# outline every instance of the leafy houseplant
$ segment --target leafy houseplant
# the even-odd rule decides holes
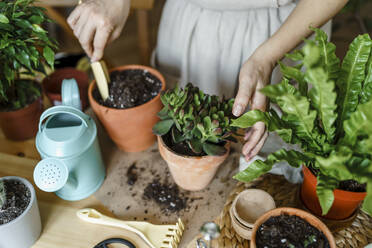
[[[51,21],[46,16],[43,9],[33,5],[34,0],[5,0],[0,2],[0,98],[0,112],[6,112],[15,111],[23,108],[35,102],[41,95],[41,89],[39,85],[33,81],[22,79],[20,75],[35,75],[35,72],[43,72],[44,70],[41,62],[45,60],[53,69],[54,61],[54,50],[56,47],[56,42],[49,38],[45,30],[40,26],[45,22]]]
[[[303,164],[317,176],[316,194],[318,198],[323,215],[327,214],[338,201],[336,194],[341,182],[354,180],[361,184],[366,184],[367,195],[364,201],[363,208],[372,215],[372,167],[371,163],[372,155],[372,59],[371,52],[372,42],[368,34],[358,36],[351,44],[342,64],[335,54],[335,45],[327,41],[327,36],[322,30],[314,29],[316,33],[315,41],[306,41],[306,45],[300,50],[286,56],[300,63],[296,66],[290,67],[280,63],[281,70],[285,79],[279,84],[266,86],[262,91],[272,102],[277,104],[283,112],[281,116],[271,108],[268,113],[255,110],[246,113],[239,118],[233,121],[233,126],[245,128],[251,126],[260,120],[265,123],[269,131],[275,131],[285,142],[300,145],[303,152],[282,149],[270,154],[265,161],[258,160],[252,163],[246,170],[239,173],[233,177],[241,181],[250,181],[269,171],[276,162],[287,161],[291,166],[298,167]],[[359,203],[355,203],[354,209],[347,211],[339,211],[351,215]],[[302,190],[301,195],[303,201],[308,198]],[[312,206],[307,205],[305,200],[305,204],[310,210]],[[302,189],[307,180],[305,174],[305,179]]]
[[[162,156],[167,162],[171,172],[177,184],[183,188],[189,190],[200,190],[206,187],[213,178],[219,166],[226,158],[229,152],[229,141],[236,141],[231,135],[235,132],[236,128],[231,126],[233,99],[227,100],[221,100],[216,96],[211,96],[202,92],[190,83],[183,89],[177,87],[162,94],[161,99],[165,107],[158,114],[161,120],[153,128],[153,132],[158,135],[159,150]]]
[[[157,135],[163,136],[170,132],[174,144],[185,142],[195,155],[200,155],[204,154],[211,155],[223,155],[227,151],[223,142],[236,140],[231,136],[237,129],[231,126],[230,119],[232,116],[231,112],[234,100],[220,101],[217,96],[211,96],[204,93],[190,83],[183,89],[177,87],[164,93],[161,97],[164,107],[158,115],[162,119],[153,128],[153,132]]]

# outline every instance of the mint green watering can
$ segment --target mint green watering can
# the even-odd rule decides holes
[[[81,104],[79,94],[79,90],[75,79],[63,80],[62,89],[62,105],[50,108],[43,112],[40,118],[39,125],[39,129],[36,138],[36,147],[42,158],[35,168],[34,173],[34,179],[35,183],[41,190],[49,192],[55,192],[57,196],[63,199],[73,201],[80,200],[86,198],[98,190],[105,178],[105,168],[102,159],[97,137],[97,130],[96,125],[93,119],[81,111]]]

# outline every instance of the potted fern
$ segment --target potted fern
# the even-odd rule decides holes
[[[286,56],[300,63],[292,68],[280,63],[284,79],[280,84],[266,86],[262,91],[271,101],[279,106],[282,112],[281,116],[271,108],[267,113],[256,110],[250,111],[233,121],[233,126],[246,128],[261,120],[265,123],[269,131],[275,131],[285,142],[300,145],[303,151],[281,149],[269,155],[265,161],[258,160],[254,162],[245,170],[237,174],[234,178],[245,182],[250,181],[269,171],[276,162],[287,161],[291,166],[298,167],[303,165],[304,179],[301,189],[301,198],[306,207],[316,214],[331,219],[344,219],[352,215],[360,203],[364,200],[363,209],[372,215],[372,101],[372,59],[371,52],[372,42],[368,34],[358,36],[351,44],[342,64],[335,54],[335,45],[327,41],[327,35],[321,30],[315,29],[316,34],[315,41],[306,41],[304,48]]]
[[[48,37],[47,32],[40,26],[45,22],[49,21],[42,8],[32,5],[34,0],[5,0],[0,2],[0,125],[4,132],[7,138],[15,140],[22,140],[36,136],[38,120],[42,111],[42,96],[40,84],[32,80],[24,79],[24,75],[30,76],[34,76],[36,72],[43,72],[43,66],[41,62],[45,60],[53,68],[54,60],[54,53],[53,51],[56,47],[56,43]]]
[[[35,191],[31,183],[25,179],[13,176],[0,178],[0,247],[5,247],[20,248],[31,247],[36,242],[40,235],[41,231],[41,221]]]
[[[184,89],[177,87],[162,94],[161,97],[164,107],[158,114],[161,120],[153,127],[153,131],[158,137],[158,142],[160,154],[167,163],[175,182],[181,187],[185,189],[194,191],[204,189],[210,182],[213,178],[220,164],[222,164],[229,154],[230,146],[229,141],[235,141],[235,137],[230,136],[235,132],[235,128],[230,126],[232,114],[233,99],[228,100],[220,99],[216,96],[211,96],[204,93],[196,87],[189,83]]]

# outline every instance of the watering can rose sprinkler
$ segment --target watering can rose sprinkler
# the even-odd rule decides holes
[[[36,139],[36,147],[42,158],[35,168],[34,173],[34,180],[36,185],[42,190],[48,192],[55,192],[57,196],[63,199],[73,201],[80,200],[88,197],[96,191],[103,183],[105,176],[105,168],[102,159],[97,137],[97,130],[96,125],[93,119],[81,111],[81,105],[78,86],[74,79],[63,80],[62,89],[62,105],[53,107],[48,109],[41,115],[39,123],[39,128]]]

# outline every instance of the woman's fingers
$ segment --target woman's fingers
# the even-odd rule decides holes
[[[83,49],[84,49],[88,56],[91,57],[93,56],[93,44],[94,38],[96,31],[96,26],[91,23],[87,23],[82,31],[82,32],[79,37],[79,40]]]
[[[241,71],[239,79],[239,87],[237,95],[235,99],[235,100],[232,112],[237,117],[244,113],[245,110],[251,98],[253,93],[253,89],[255,88],[256,84],[255,79],[250,76],[248,71],[247,73],[244,68]]]
[[[245,157],[245,158],[247,162],[253,158],[253,157],[257,155],[262,148],[265,143],[266,140],[268,136],[268,132],[266,130],[265,132],[258,143],[257,144]]]
[[[105,28],[97,29],[96,32],[94,39],[93,46],[93,56],[91,57],[91,61],[94,62],[98,61],[99,60],[103,57],[104,50],[108,40],[112,32],[112,28],[106,27]]]
[[[81,14],[82,9],[81,6],[77,6],[69,16],[67,19],[67,21],[71,28],[74,29],[74,27],[76,24]]]
[[[244,146],[242,151],[245,156],[249,156],[249,155],[259,142],[263,136],[265,132],[266,128],[264,123],[262,122],[257,122],[256,124],[252,126],[252,133]]]

